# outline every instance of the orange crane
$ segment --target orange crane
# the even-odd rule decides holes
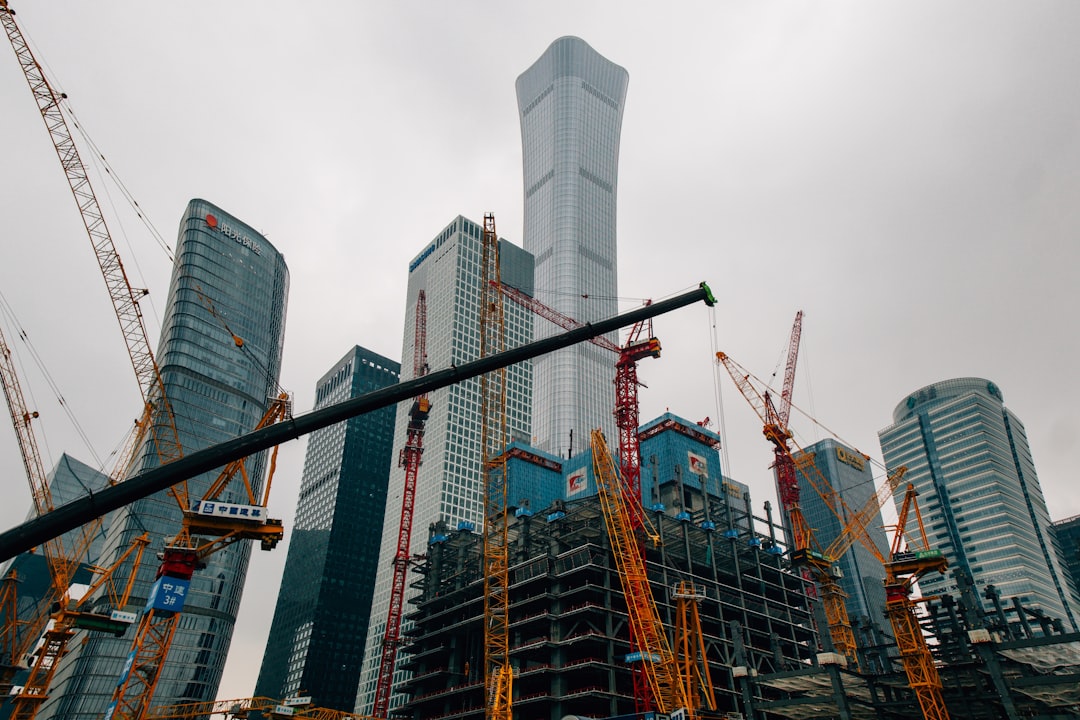
[[[640,476],[639,405],[637,363],[644,358],[660,356],[661,348],[660,341],[652,334],[652,320],[637,323],[632,327],[625,344],[620,346],[604,336],[593,337],[589,342],[617,354],[615,386],[616,398],[614,413],[619,434],[620,476],[632,497],[637,498],[637,502],[628,505],[632,528],[637,532],[641,531],[645,523],[641,500]],[[582,323],[551,308],[535,298],[507,285],[500,284],[499,288],[503,294],[521,306],[567,330],[582,327]],[[650,685],[645,679],[643,668],[636,664],[633,674],[636,709],[640,712],[647,712],[653,709]],[[632,650],[638,651],[636,638],[631,636]],[[639,546],[639,555],[643,550]]]
[[[49,687],[70,640],[78,629],[109,632],[121,637],[135,620],[135,613],[122,610],[128,604],[145,548],[150,544],[149,534],[143,533],[107,568],[93,568],[100,575],[77,601],[64,597],[52,616],[53,624],[44,634],[43,643],[23,688],[14,698],[11,720],[33,720],[42,703],[47,699]],[[113,573],[131,557],[131,572],[123,589],[119,590],[111,583]],[[98,603],[97,593],[103,589],[108,602],[108,613],[88,609]]]
[[[717,352],[717,359],[727,370],[742,394],[763,423],[763,433],[773,446],[779,491],[792,533],[792,562],[798,564],[807,578],[815,580],[819,588],[831,639],[836,651],[845,657],[849,666],[858,669],[858,657],[854,635],[844,600],[847,596],[840,586],[834,572],[834,564],[826,558],[801,510],[795,461],[790,446],[792,435],[787,426],[787,418],[780,424],[781,414],[774,409],[769,392],[761,392],[749,382],[751,375],[724,352]],[[798,336],[796,329],[801,328],[801,311],[796,317],[788,366],[794,370],[794,354],[797,350]],[[792,387],[785,373],[785,387]],[[787,413],[790,411],[790,394],[786,404]]]
[[[794,561],[804,561],[815,573],[815,578],[823,588],[822,594],[831,635],[838,651],[850,658],[855,656],[855,645],[841,591],[831,569],[837,560],[856,542],[860,543],[885,567],[886,612],[900,651],[909,686],[915,694],[926,720],[947,720],[948,716],[942,697],[940,677],[914,614],[915,601],[910,598],[912,587],[918,578],[932,571],[943,572],[947,564],[940,550],[930,549],[916,501],[914,487],[909,484],[903,502],[890,556],[886,557],[868,532],[869,523],[889,497],[899,488],[907,468],[902,466],[887,474],[886,480],[857,512],[853,512],[839,494],[834,493],[810,454],[803,452],[796,466],[842,525],[842,530],[824,552],[805,546],[796,548],[792,555]],[[753,406],[757,407],[751,396],[761,397],[750,383],[750,375],[724,353],[716,354]],[[922,550],[911,552],[901,550],[910,511],[914,507]]]
[[[15,696],[12,717],[21,720],[31,720],[44,699],[60,658],[65,652],[68,641],[77,629],[85,628],[123,633],[135,617],[123,611],[131,592],[133,575],[123,592],[118,592],[109,582],[115,569],[133,554],[136,569],[149,539],[144,533],[108,568],[91,568],[99,577],[78,602],[69,599],[69,589],[76,572],[100,529],[102,519],[97,519],[80,529],[74,548],[65,551],[61,537],[43,543],[42,550],[50,575],[49,593],[40,604],[40,610],[31,618],[18,618],[14,582],[4,583],[10,597],[3,633],[2,647],[10,649],[0,680],[5,686],[9,686],[20,661],[45,632],[45,640],[23,689]],[[39,414],[28,410],[5,337],[0,331],[0,380],[17,437],[36,512],[40,515],[52,511],[54,504],[31,423]],[[109,590],[110,612],[107,616],[89,611],[84,606],[95,592],[103,587]],[[58,609],[51,614],[54,626],[46,632],[52,606]]]
[[[421,463],[425,425],[431,409],[431,402],[426,393],[414,399],[410,409],[405,444],[399,455],[399,466],[404,467],[405,473],[396,553],[393,562],[393,574],[388,612],[372,712],[377,717],[387,717],[400,634],[400,626],[403,613],[406,573],[411,556],[410,545],[418,471]],[[420,378],[428,373],[426,348],[426,296],[424,290],[420,290],[416,301],[415,320],[413,378]]]
[[[126,449],[132,450],[120,455],[113,480],[122,479],[146,432],[152,432],[151,440],[161,464],[179,458],[182,453],[171,407],[166,397],[158,366],[150,345],[138,300],[149,291],[137,291],[131,286],[66,120],[60,108],[60,99],[67,96],[57,94],[49,83],[16,22],[7,0],[0,0],[0,19],[33,95],[77,205],[112,302],[140,388],[144,409],[135,434]]]
[[[943,573],[948,566],[942,551],[930,548],[917,499],[917,492],[910,482],[905,492],[888,559],[883,558],[885,567],[886,614],[890,621],[910,687],[915,695],[925,720],[948,720],[949,716],[944,702],[940,677],[914,610],[917,601],[911,598],[913,586],[919,578],[931,572]],[[913,542],[907,528],[912,509],[919,537]]]
[[[690,706],[696,712],[700,711],[703,701],[709,711],[715,711],[716,707],[715,693],[707,660],[703,634],[701,628],[699,610],[699,604],[705,597],[704,589],[687,581],[680,581],[673,589],[672,596],[676,603],[675,650],[679,659],[678,664]]]
[[[507,492],[505,451],[509,438],[506,416],[507,373],[504,366],[481,376],[481,471],[483,478],[484,657],[485,720],[512,720],[512,668],[509,662],[509,606]],[[503,311],[498,241],[493,214],[485,212],[482,238],[481,269],[480,352],[482,358],[505,351],[505,323]]]
[[[165,663],[169,648],[178,625],[192,576],[211,554],[242,540],[258,540],[263,550],[272,550],[284,536],[282,520],[267,518],[266,509],[276,464],[277,450],[276,445],[271,454],[269,472],[261,497],[257,497],[247,473],[244,458],[229,463],[198,500],[191,501],[185,483],[174,487],[171,491],[183,514],[180,532],[167,543],[145,611],[139,623],[128,658],[106,712],[106,717],[115,720],[139,720],[147,711]],[[291,411],[288,395],[282,392],[272,402],[255,429],[261,429],[287,417]],[[239,475],[248,504],[223,503],[217,500]]]
[[[634,504],[640,504],[640,499],[631,494],[625,482],[620,482],[608,447],[601,431],[593,429],[591,437],[594,473],[610,542],[627,607],[628,617],[640,656],[640,664],[650,688],[650,694],[659,712],[668,713],[683,709],[691,720],[697,717],[697,709],[691,702],[678,661],[670,645],[653,597],[634,524]],[[648,527],[646,531],[654,542],[659,542],[659,536]]]

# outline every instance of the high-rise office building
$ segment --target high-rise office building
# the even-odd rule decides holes
[[[459,215],[410,262],[402,358],[414,358],[417,297],[422,289],[426,299],[426,347],[428,363],[433,372],[480,357],[480,330],[482,226]],[[462,522],[481,529],[483,521],[483,491],[481,469],[481,409],[480,378],[474,378],[430,393],[432,405],[423,440],[424,454],[417,478],[411,551],[418,554],[426,552],[426,524],[442,521],[455,528]],[[391,472],[378,566],[356,711],[366,714],[372,707],[390,598],[392,575],[401,511],[404,470],[399,468]],[[532,363],[524,362],[506,368],[506,413],[508,430],[513,440],[527,441],[531,436]],[[501,282],[532,296],[533,261],[530,254],[503,239],[499,241]],[[507,349],[519,346],[532,340],[533,318],[529,311],[507,299],[503,302]],[[404,447],[409,416],[407,403],[398,409],[393,447],[395,452]],[[403,379],[412,379],[413,367],[402,368]],[[407,676],[400,669],[395,675],[395,683]],[[398,705],[401,697],[391,698],[391,707]]]
[[[1080,606],[1080,515],[1053,522],[1053,530],[1057,548],[1063,565],[1069,578],[1071,590],[1079,608]]]
[[[352,418],[311,434],[308,443],[296,514],[275,611],[254,695],[278,699],[298,695],[311,697],[316,706],[346,711],[353,711],[367,630],[378,557],[373,550],[381,541],[392,448],[396,407],[391,406]],[[398,383],[401,364],[358,346],[353,348],[316,383],[315,410]]]
[[[859,512],[876,492],[870,462],[859,452],[832,439],[824,439],[795,453],[796,460],[812,454],[815,466],[822,474],[816,480],[824,479],[851,512]],[[890,624],[884,614],[885,598],[883,582],[885,575],[884,567],[874,554],[860,542],[856,542],[835,562],[841,573],[840,586],[848,596],[845,603],[852,626],[865,617],[877,624],[879,628],[891,634]],[[797,470],[800,507],[821,548],[826,548],[840,535],[848,518],[840,519],[830,506],[842,507],[831,498],[823,499],[808,479],[805,470]],[[866,527],[882,556],[887,557],[889,550],[880,513]]]
[[[931,547],[943,551],[951,567],[945,575],[928,576],[919,581],[925,596],[957,592],[954,574],[959,571],[970,575],[981,598],[987,585],[994,585],[1004,598],[1016,598],[1026,606],[1039,608],[1052,618],[1060,619],[1066,628],[1077,630],[1077,609],[1073,607],[1060,560],[1052,542],[1051,523],[1022,421],[1003,404],[1003,396],[996,384],[980,378],[958,378],[935,383],[915,391],[894,409],[893,424],[878,433],[887,467],[907,466],[906,479],[914,484]],[[984,606],[990,611],[992,605],[983,597]]]
[[[8,562],[0,564],[0,575],[6,578],[11,574],[17,579],[16,616],[24,621],[29,618],[42,617],[40,613],[48,612],[47,603],[54,602],[52,574],[44,556],[39,549],[18,554]],[[107,487],[109,482],[108,476],[64,453],[46,478],[53,505],[57,507]],[[72,556],[75,550],[90,541],[79,558],[80,565],[72,577],[72,585],[87,585],[95,579],[89,568],[96,564],[104,543],[106,522],[69,531],[59,538],[65,555]],[[14,626],[14,648],[30,639],[25,635],[30,629],[20,623]],[[13,711],[12,703],[0,703],[0,720],[6,720]],[[27,670],[19,670],[14,677],[13,685],[23,685],[28,674]],[[7,616],[8,607],[0,607],[0,626],[6,626],[11,621]],[[39,516],[36,507],[31,507],[26,520]],[[88,539],[83,535],[88,531],[93,532]]]
[[[204,200],[191,200],[181,221],[157,361],[182,448],[189,453],[253,430],[268,406],[268,397],[276,394],[283,345],[288,273],[283,257],[253,228]],[[250,553],[250,543],[240,542],[213,554],[192,579],[184,609],[154,695],[156,705],[215,698],[234,627]],[[116,686],[132,642],[133,629],[123,638],[90,635],[85,643],[73,643],[72,652],[62,660],[50,696],[38,717],[86,720],[101,718]],[[153,556],[180,528],[181,511],[173,497],[164,491],[120,509],[108,529],[101,562],[110,563],[143,531],[151,533],[150,560],[140,566],[129,609],[141,612],[158,568]],[[247,472],[258,489],[265,474],[265,456],[260,454],[247,460]],[[191,496],[198,498],[218,472],[209,473],[187,481]],[[146,444],[137,468],[148,469],[160,463],[150,441]],[[247,504],[244,492],[228,490],[219,498],[224,502]],[[130,565],[122,565],[115,575],[121,583],[132,573]],[[244,341],[241,348],[234,342],[233,333]]]
[[[578,37],[564,37],[554,41],[542,56],[517,79],[516,87],[521,127],[524,188],[524,248],[535,257],[535,297],[546,305],[583,323],[617,315],[616,207],[620,135],[628,75],[623,68],[605,59]],[[615,437],[614,406],[614,357],[590,343],[583,343],[534,359],[535,387],[533,422],[534,446],[561,457],[586,447],[591,430],[601,428],[607,437]],[[536,338],[546,337],[560,331],[548,322],[537,322]]]

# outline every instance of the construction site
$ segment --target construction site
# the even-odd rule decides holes
[[[19,549],[41,558],[32,595],[22,594],[15,572],[4,577],[0,716],[31,720],[46,706],[55,718],[75,713],[72,704],[54,707],[61,682],[73,704],[96,692],[107,699],[105,720],[230,717],[408,720],[683,720],[852,719],[1061,720],[1080,717],[1080,633],[1068,633],[1061,619],[976,583],[929,544],[914,487],[904,481],[905,468],[890,468],[863,507],[850,508],[805,454],[797,459],[788,425],[802,314],[795,316],[782,389],[776,394],[721,351],[716,358],[756,413],[770,445],[779,506],[754,506],[749,486],[723,474],[720,434],[670,412],[643,424],[639,417],[637,361],[661,355],[651,317],[696,302],[716,304],[709,286],[587,327],[502,284],[494,214],[484,215],[478,287],[479,357],[431,373],[426,352],[426,294],[417,297],[412,378],[378,397],[294,418],[290,396],[276,385],[278,358],[259,358],[257,391],[267,402],[241,419],[252,434],[236,438],[226,433],[186,456],[172,409],[180,382],[163,377],[146,334],[136,294],[125,275],[54,93],[2,0],[0,16],[50,132],[112,296],[144,402],[143,413],[103,492],[43,530],[59,506],[51,492],[8,344],[0,333],[0,376],[30,484],[39,535]],[[247,557],[226,566],[236,547],[271,550],[286,536],[283,522],[267,515],[277,444],[397,401],[409,409],[399,525],[386,531],[397,541],[372,714],[320,708],[316,697],[256,698],[159,706],[154,693],[170,684],[192,697],[217,685],[186,667],[207,661],[217,637],[187,600],[210,587],[238,604]],[[615,439],[593,430],[586,450],[566,458],[512,440],[507,430],[507,366],[587,340],[613,354]],[[439,389],[479,377],[478,446],[483,523],[458,523],[413,516],[427,420]],[[836,562],[858,544],[884,567],[885,627],[870,617],[849,617]],[[116,530],[109,562],[90,568],[88,550],[103,532],[103,514],[144,501],[157,491],[170,508],[159,512],[171,531]],[[564,329],[564,334],[508,349],[502,303],[513,300]],[[185,301],[236,354],[253,352],[229,325],[217,299],[187,287]],[[834,537],[819,539],[801,511],[800,482],[829,506],[843,529]],[[191,235],[225,233],[217,207],[192,200]],[[952,573],[958,594],[920,597],[918,581],[929,574]],[[871,523],[888,501],[896,502],[898,520],[883,540]],[[107,672],[88,679],[71,657],[109,655]],[[277,252],[230,227],[234,243],[259,256]],[[283,260],[271,303],[284,317]],[[424,553],[414,553],[415,526],[427,523]],[[632,328],[623,345],[609,338],[626,325]],[[239,583],[221,590],[238,566]],[[185,631],[203,645],[183,645]]]

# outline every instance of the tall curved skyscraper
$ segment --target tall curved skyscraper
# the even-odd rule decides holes
[[[535,257],[535,298],[563,314],[584,323],[617,315],[616,208],[619,145],[628,72],[604,58],[578,37],[563,37],[554,41],[540,58],[517,79],[516,86],[522,137],[524,192],[524,249]],[[589,343],[583,343],[534,359],[533,429],[536,447],[561,456],[587,448],[590,430],[600,427],[610,439],[615,437],[614,406],[615,355]],[[553,324],[537,320],[535,338],[546,337],[560,331]]]
[[[205,200],[191,200],[182,219],[157,357],[167,399],[171,402],[180,443],[186,454],[252,431],[266,410],[269,396],[276,393],[282,355],[289,274],[282,255],[254,229]],[[154,697],[154,705],[215,699],[236,619],[252,544],[240,541],[208,557],[206,567],[194,573],[174,639]],[[71,651],[61,662],[49,696],[38,717],[71,720],[100,720],[121,675],[135,632],[132,627],[122,639],[97,633],[70,644]],[[152,540],[141,566],[127,611],[140,612],[145,605],[159,563],[153,557],[180,528],[181,515],[177,502],[164,491],[117,510],[108,530],[100,563],[108,565],[145,529]],[[260,488],[265,474],[265,453],[247,460],[247,470],[253,484]],[[217,470],[189,480],[189,493],[197,499],[217,474]],[[146,470],[159,464],[151,441],[146,441],[138,469]],[[224,502],[247,504],[246,494],[229,489],[219,498]],[[120,566],[115,576],[121,586],[132,573],[130,563]],[[244,340],[242,349],[235,344],[232,333]]]
[[[959,378],[934,383],[911,394],[894,409],[892,425],[878,432],[882,451],[888,468],[908,467],[905,479],[914,484],[931,547],[943,551],[950,565],[946,575],[930,574],[919,581],[924,596],[958,592],[954,572],[967,570],[987,611],[993,607],[983,594],[987,586],[994,585],[1005,599],[1018,598],[1025,606],[1038,608],[1062,622],[1068,631],[1076,631],[1078,618],[1059,559],[1053,545],[1051,523],[1022,421],[1004,405],[1001,390],[992,382],[979,378]]]

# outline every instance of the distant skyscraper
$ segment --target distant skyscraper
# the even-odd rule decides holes
[[[314,433],[309,437],[295,520],[272,624],[254,695],[278,699],[299,694],[312,697],[316,706],[352,712],[355,702],[378,559],[375,549],[380,544],[392,451],[396,406],[364,414]],[[400,364],[357,345],[317,381],[315,410],[398,383]]]
[[[416,301],[420,291],[425,290],[427,319],[426,351],[430,368],[435,371],[477,359],[480,353],[480,325],[482,226],[459,215],[410,262],[402,356],[411,360],[401,372],[405,380],[413,377]],[[442,520],[455,529],[461,523],[471,523],[479,530],[484,522],[480,448],[481,426],[480,377],[430,393],[432,405],[423,440],[424,455],[418,472],[411,549],[413,553],[425,553],[428,524]],[[390,598],[392,574],[401,510],[404,470],[395,467],[390,476],[374,594],[356,711],[366,714],[372,706]],[[531,435],[532,368],[530,361],[507,367],[507,425],[512,440],[527,441]],[[533,261],[530,254],[504,240],[499,240],[500,268],[502,282],[532,296]],[[509,300],[504,301],[506,348],[517,347],[532,340],[533,314]],[[396,454],[405,444],[410,402],[398,409],[393,447]],[[404,679],[404,673],[398,670],[395,679]],[[400,702],[397,697],[391,699],[391,708]]]
[[[521,128],[524,184],[524,249],[534,255],[536,299],[566,315],[584,323],[617,315],[616,208],[620,134],[628,74],[623,68],[605,59],[578,37],[564,37],[554,41],[542,56],[517,79],[516,86]],[[572,432],[574,453],[587,448],[590,431],[600,427],[608,438],[615,438],[614,407],[614,357],[586,342],[534,359],[535,383],[533,426],[536,447],[564,458],[571,447]],[[560,331],[549,323],[537,322],[537,339]]]
[[[950,575],[957,570],[967,570],[981,595],[986,585],[994,584],[1004,598],[1019,598],[1025,606],[1037,607],[1076,632],[1077,620],[1059,558],[1052,544],[1051,524],[1024,428],[1019,418],[1003,405],[1003,394],[994,383],[978,378],[961,378],[939,382],[920,389],[898,405],[893,414],[894,424],[878,432],[887,467],[907,466],[906,479],[914,484],[931,546],[944,552],[951,566],[946,575],[930,575],[919,581],[925,596],[956,591],[956,581]]]
[[[885,576],[884,567],[870,551],[858,541],[835,563],[841,571],[840,586],[848,596],[845,604],[853,628],[861,618],[868,618],[891,635],[890,625],[883,612],[886,601],[883,582]],[[853,513],[864,507],[876,490],[870,463],[858,452],[831,439],[826,439],[809,446],[794,455],[797,459],[809,454],[814,456],[814,464],[828,483]],[[820,546],[826,549],[843,531],[843,524],[810,483],[804,472],[798,471],[800,507]],[[887,557],[889,550],[880,513],[866,526],[881,555]]]
[[[1080,515],[1054,522],[1053,527],[1057,548],[1060,554],[1062,564],[1066,569],[1071,584],[1070,587],[1079,608],[1080,606]]]
[[[276,394],[283,345],[288,273],[283,257],[254,229],[204,200],[191,200],[182,218],[157,359],[182,446],[187,454],[253,430],[267,408],[269,395]],[[155,705],[215,698],[235,623],[250,552],[250,543],[242,542],[209,556],[206,568],[195,572],[178,628],[154,697]],[[53,689],[38,718],[101,719],[119,678],[132,641],[133,630],[121,639],[92,634],[86,643],[73,643],[72,651],[61,662]],[[158,567],[153,553],[180,530],[180,511],[174,498],[162,492],[121,509],[109,526],[101,562],[112,562],[142,531],[149,531],[152,543],[138,574],[129,610],[142,611]],[[265,473],[265,457],[261,454],[248,460],[247,468],[253,484],[260,487]],[[216,475],[216,471],[188,481],[191,494],[197,498]],[[151,442],[146,443],[138,468],[147,469],[159,464]],[[247,504],[243,492],[227,491],[221,501]],[[130,565],[122,566],[116,576],[122,584],[131,573]],[[238,349],[230,331],[245,341]],[[212,303],[216,316],[206,305]]]

